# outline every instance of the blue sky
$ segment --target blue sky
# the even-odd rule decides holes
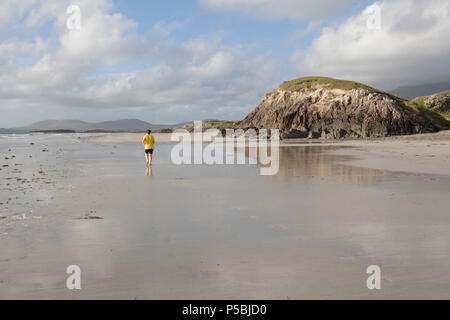
[[[285,18],[263,19],[233,12],[223,12],[210,10],[201,6],[194,0],[173,2],[160,0],[147,1],[137,0],[132,1],[116,0],[116,11],[134,19],[138,24],[139,32],[145,33],[152,29],[154,25],[160,21],[173,22],[185,22],[182,28],[177,29],[171,36],[176,41],[182,42],[195,37],[215,32],[224,34],[224,43],[230,45],[244,45],[253,44],[257,50],[269,52],[278,58],[287,57],[293,50],[306,48],[320,31],[319,28],[302,38],[289,42],[288,40],[296,30],[306,30],[310,22],[315,20],[323,26],[331,25],[359,12],[361,7],[369,5],[375,1],[351,1],[348,6],[343,6],[336,12],[319,18],[296,20]]]
[[[285,80],[308,75],[318,75],[356,80],[388,91],[402,85],[436,82],[448,80],[450,71],[441,67],[450,63],[450,46],[444,40],[449,34],[450,4],[445,0],[389,0],[375,1],[353,0],[216,0],[154,1],[132,0],[4,0],[0,5],[0,110],[4,116],[0,120],[0,127],[14,127],[45,119],[79,119],[89,121],[101,121],[132,117],[155,123],[170,123],[207,118],[228,119],[241,119],[257,105],[264,95]],[[68,29],[66,24],[69,16],[66,12],[69,5],[76,5],[81,11],[80,29]],[[418,52],[418,43],[423,45]]]

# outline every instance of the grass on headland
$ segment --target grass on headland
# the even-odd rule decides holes
[[[441,112],[437,110],[428,108],[424,105],[426,100],[429,96],[424,96],[422,97],[418,97],[411,101],[411,105],[412,104],[417,107],[418,110],[425,116],[439,126],[445,129],[450,129],[450,112]],[[433,95],[445,95],[450,94],[450,91],[447,91],[439,93]]]
[[[432,95],[450,95],[450,91],[443,91],[445,92],[440,92]]]
[[[425,96],[416,98],[409,102],[409,104],[416,108],[424,118],[425,117],[430,120],[435,124],[443,129],[450,129],[450,113],[446,112],[440,112],[436,110],[425,107],[425,101],[429,96]],[[445,93],[439,93],[442,94],[447,94]]]
[[[303,89],[314,89],[315,86],[326,86],[330,88],[341,89],[346,90],[357,89],[359,88],[382,92],[372,87],[354,81],[342,80],[325,77],[305,77],[285,82],[279,87],[282,89],[292,91],[299,91]]]
[[[408,101],[405,98],[383,91],[355,81],[343,80],[325,77],[316,77],[312,76],[310,77],[306,77],[300,78],[293,80],[284,82],[280,87],[281,89],[289,91],[299,91],[303,90],[310,91],[315,91],[319,87],[326,87],[332,89],[340,89],[344,90],[363,89],[381,94],[385,94],[398,101]]]
[[[426,108],[427,107],[417,105],[417,108],[422,115],[430,120],[441,129],[450,129],[450,113],[442,113]]]

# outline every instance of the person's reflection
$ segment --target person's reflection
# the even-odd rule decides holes
[[[151,177],[152,175],[152,167],[150,166],[149,165],[146,169],[146,176]]]

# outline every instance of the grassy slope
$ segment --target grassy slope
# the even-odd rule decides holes
[[[450,93],[450,91],[443,91],[445,92],[440,92],[433,95],[449,95]]]
[[[434,117],[434,122],[443,127],[447,129],[450,129],[450,112],[440,112],[437,110],[430,109],[425,106],[425,100],[430,96],[422,96],[424,97],[419,97],[412,100],[411,103],[417,106],[418,109],[422,112],[426,114],[428,114],[432,117]],[[450,94],[450,91],[444,91],[446,92],[441,92],[433,95],[446,95]]]
[[[335,89],[349,90],[356,89],[363,89],[378,93],[385,94],[396,100],[400,102],[406,102],[407,99],[369,86],[358,82],[346,80],[342,80],[325,77],[306,77],[284,82],[280,87],[280,89],[291,91],[299,91],[305,89],[310,91],[314,91],[317,86]]]
[[[344,80],[340,80],[331,78],[323,77],[306,77],[284,82],[280,87],[280,88],[284,90],[294,91],[298,91],[302,89],[307,89],[312,88],[316,85],[325,86],[332,88],[348,90],[360,88],[378,91],[378,90],[357,82]]]

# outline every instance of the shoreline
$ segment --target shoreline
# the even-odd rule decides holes
[[[433,133],[429,133],[409,135],[393,136],[373,138],[349,139],[285,139],[280,141],[280,145],[286,145],[291,146],[296,143],[321,144],[342,144],[364,142],[398,141],[450,141],[450,130],[446,130]],[[103,135],[87,138],[88,142],[103,143],[114,143],[139,142],[144,134],[145,133],[106,133]],[[170,138],[172,134],[170,133],[152,133],[156,140],[163,142],[173,142]]]
[[[348,155],[353,156],[358,160],[353,160],[350,164],[355,166],[393,171],[442,175],[450,175],[450,131],[442,131],[437,133],[367,139],[329,140],[296,139],[284,140],[280,141],[280,147],[323,147],[327,146],[346,147],[350,148],[341,148],[330,152],[336,155]],[[121,133],[119,134],[110,134],[86,139],[88,143],[109,144],[135,143],[140,145],[141,134],[130,133],[126,134]],[[171,134],[162,134],[158,133],[154,135],[157,143],[177,143],[170,140]]]

